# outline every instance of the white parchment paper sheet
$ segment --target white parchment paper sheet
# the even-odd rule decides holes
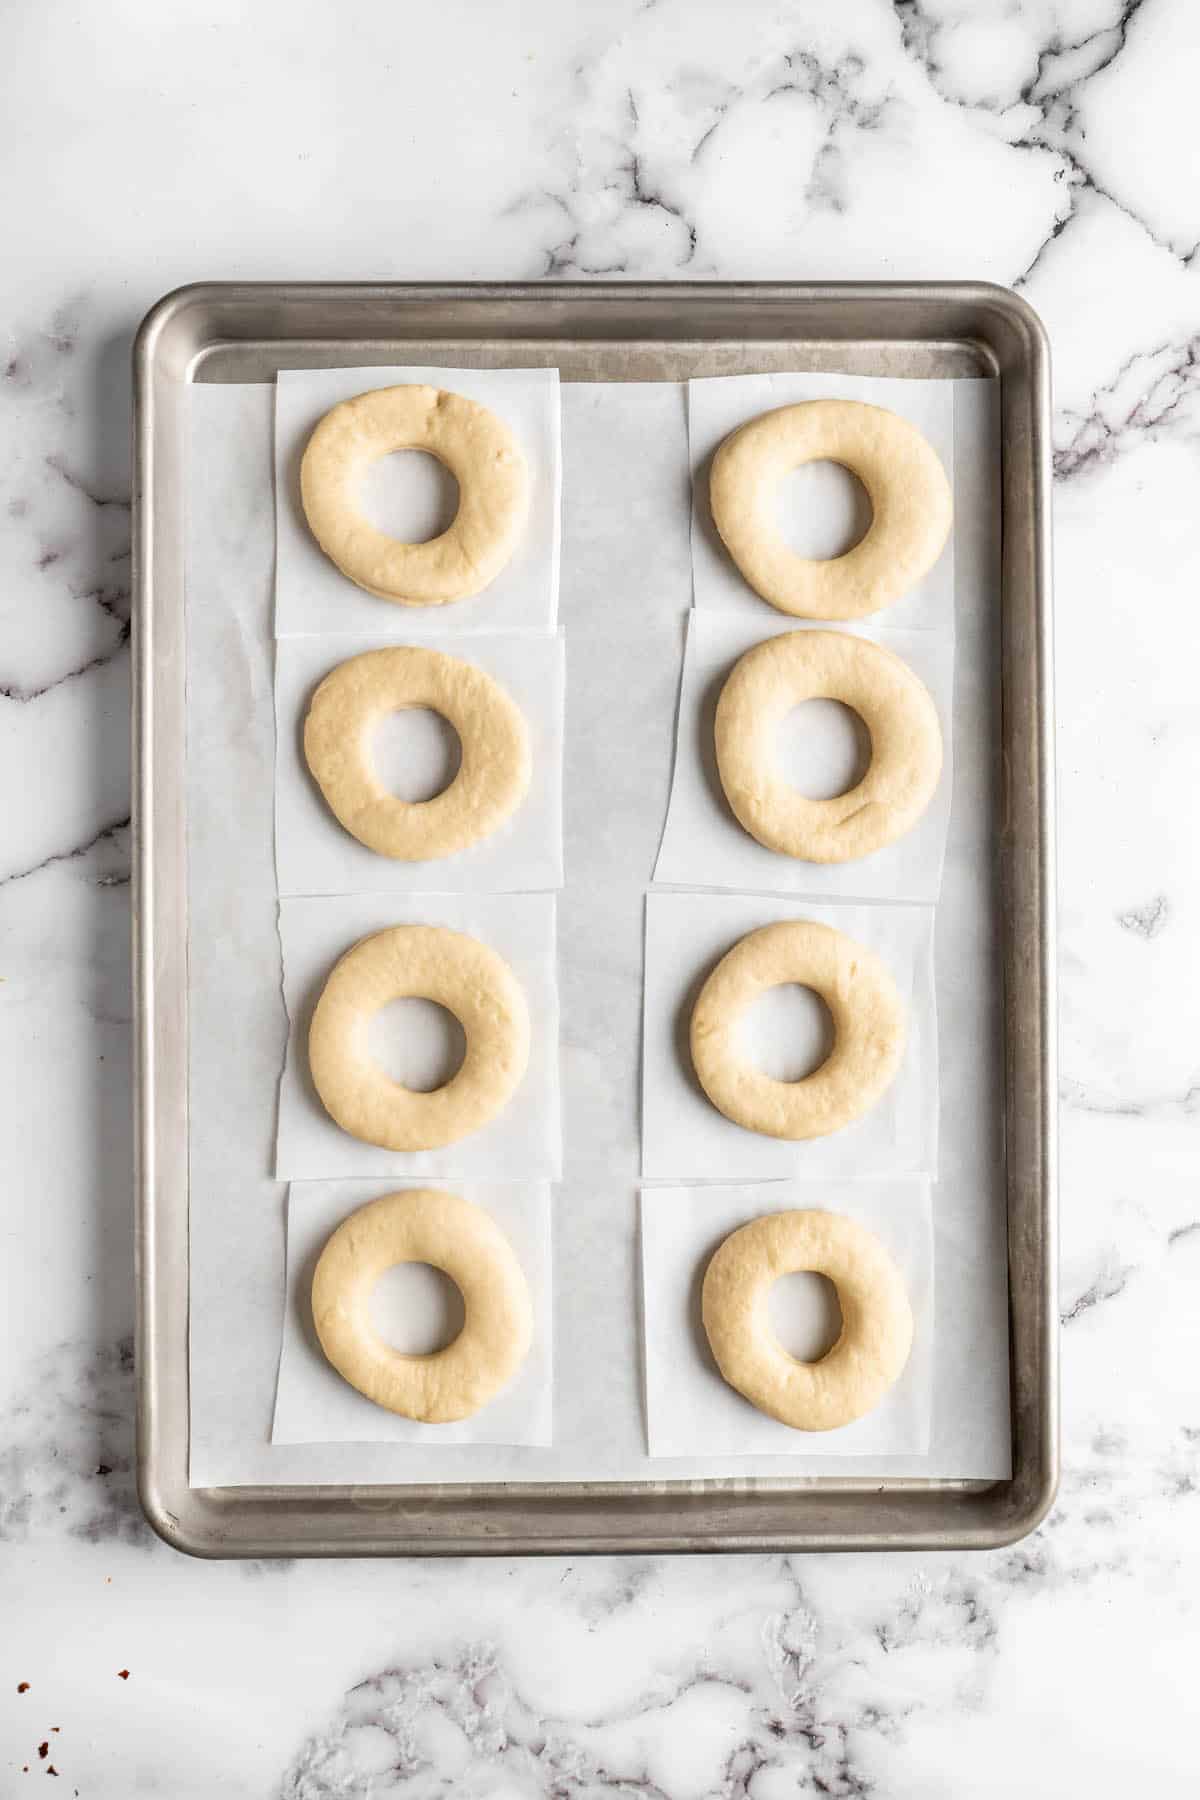
[[[860,1457],[692,1456],[665,1465],[645,1453],[637,1229],[644,890],[666,815],[683,619],[691,600],[685,389],[672,383],[575,383],[562,389],[566,492],[562,597],[568,668],[564,829],[568,884],[559,901],[565,1171],[554,1200],[556,1418],[553,1447],[272,1444],[270,1437],[283,1310],[286,1188],[272,1178],[276,1095],[286,1042],[273,859],[273,389],[212,384],[191,388],[188,483],[188,770],[191,1480],[198,1485],[505,1480],[639,1480],[864,1474]],[[937,1324],[933,1434],[928,1455],[886,1459],[887,1475],[997,1479],[1009,1473],[1006,1229],[1002,1143],[1003,1077],[995,868],[999,494],[998,386],[985,380],[955,383],[957,516],[976,512],[994,528],[976,555],[959,557],[954,804],[936,942],[943,1107],[934,1209]]]
[[[479,370],[389,367],[280,371],[277,380],[275,439],[277,517],[276,629],[279,636],[312,633],[357,633],[400,638],[420,619],[425,628],[452,636],[517,629],[546,630],[556,625],[559,587],[561,516],[560,400],[557,370]],[[530,508],[525,530],[510,562],[481,594],[438,606],[408,606],[381,599],[356,586],[323,554],[307,526],[300,499],[298,470],[311,430],[332,406],[367,391],[399,384],[426,384],[456,392],[497,413],[511,429],[527,458],[531,480]],[[367,481],[400,482],[426,490],[429,473],[383,466],[416,459],[384,459]],[[424,530],[430,536],[443,527],[430,520]]]
[[[467,1420],[434,1425],[404,1418],[374,1404],[344,1380],[323,1356],[312,1323],[311,1286],[317,1259],[335,1228],[359,1207],[406,1184],[351,1182],[294,1182],[289,1191],[287,1212],[286,1299],[272,1435],[273,1443],[292,1444],[377,1442],[431,1448],[457,1444],[546,1446],[552,1442],[552,1294],[550,1192],[545,1183],[503,1185],[459,1184],[454,1191],[488,1213],[506,1234],[527,1279],[534,1315],[534,1334],[529,1353],[513,1381],[479,1412]]]
[[[412,633],[403,642],[428,646],[479,667],[496,680],[523,713],[531,742],[531,787],[515,812],[490,835],[453,856],[417,863],[382,856],[357,841],[334,817],[309,771],[303,755],[303,724],[315,688],[340,662],[380,646],[378,639],[282,638],[277,643],[275,691],[277,726],[275,821],[277,871],[280,895],[392,892],[533,891],[558,887],[562,879],[562,808],[564,650],[561,635],[523,634],[472,637],[469,644]],[[405,773],[423,777],[421,754],[439,747],[423,737],[416,739]],[[386,786],[386,765],[377,763]],[[439,791],[436,779],[427,792]]]
[[[291,1029],[279,1096],[276,1174],[280,1179],[302,1180],[376,1176],[529,1179],[556,1179],[561,1167],[558,1043],[559,1017],[553,895],[356,895],[283,899],[278,908],[283,960],[283,988]],[[440,926],[478,938],[504,959],[524,992],[530,1019],[530,1054],[526,1073],[510,1100],[492,1120],[456,1144],[421,1152],[397,1152],[361,1142],[335,1124],[317,1097],[308,1068],[307,1041],[311,1016],[328,975],[339,958],[363,937],[403,923]],[[420,1014],[405,1023],[419,1055],[429,1022]]]
[[[798,1183],[642,1190],[641,1207],[644,1342],[649,1452],[654,1457],[677,1457],[716,1452],[731,1456],[777,1453],[819,1457],[857,1456],[876,1458],[925,1453],[930,1441],[934,1339],[933,1251],[929,1187],[924,1181],[859,1182],[840,1185]],[[703,1275],[716,1249],[732,1231],[760,1216],[795,1209],[814,1209],[846,1215],[876,1235],[892,1254],[903,1277],[914,1321],[913,1348],[900,1378],[871,1413],[849,1425],[826,1432],[799,1432],[758,1411],[721,1378],[706,1337],[699,1308]]]
[[[692,539],[695,607],[734,612],[766,622],[782,616],[749,586],[726,551],[712,521],[708,493],[708,474],[712,456],[727,435],[766,411],[813,399],[849,399],[889,409],[916,425],[937,452],[949,477],[954,471],[954,389],[962,383],[820,373],[770,374],[693,379],[688,385],[689,446],[693,483]],[[873,617],[891,627],[934,627],[955,635],[955,529],[945,548],[922,582]],[[854,514],[851,483],[833,465],[813,464],[803,474],[805,508],[822,513],[821,528],[826,531],[848,526]],[[849,547],[861,530],[836,545],[830,540],[806,551],[823,558]],[[780,493],[781,518],[788,515],[787,491]]]
[[[689,616],[681,685],[675,760],[669,814],[653,879],[659,883],[831,897],[934,902],[940,891],[953,788],[952,716],[954,643],[946,633],[843,624],[833,628],[865,637],[898,654],[924,683],[934,700],[942,730],[943,768],[938,787],[920,820],[903,838],[869,856],[840,864],[815,864],[765,848],[743,829],[731,810],[721,785],[714,749],[715,712],[722,687],[740,657],[759,642],[800,629],[830,629],[793,622],[774,625],[695,610]],[[803,777],[821,780],[819,791],[799,780],[802,791],[837,792],[856,778],[844,764],[845,723],[827,701],[814,701],[804,707]],[[781,753],[780,767],[787,776],[795,773]]]
[[[937,1173],[938,1072],[933,953],[934,910],[928,907],[829,905],[760,896],[654,893],[647,896],[643,1070],[643,1176],[649,1180],[764,1180],[789,1177],[819,1180]],[[838,1133],[798,1143],[772,1138],[732,1123],[711,1104],[696,1078],[687,1044],[691,1013],[701,986],[721,957],[749,932],[776,921],[804,918],[828,924],[877,953],[891,973],[905,1009],[908,1031],[903,1060],[894,1081],[868,1112]],[[784,1056],[795,1023],[764,1007],[765,1019],[747,1049]]]

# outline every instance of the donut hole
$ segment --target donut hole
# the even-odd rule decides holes
[[[459,507],[459,486],[453,473],[432,454],[418,449],[401,449],[374,460],[363,475],[358,496],[359,505],[372,526],[404,544],[424,543],[445,533],[453,522]]]
[[[850,707],[835,699],[815,698],[803,701],[779,720],[774,747],[777,771],[797,791],[812,800],[830,799],[845,794],[863,779],[871,762],[872,749],[869,733],[863,719]]]
[[[841,1332],[843,1320],[836,1288],[828,1278],[816,1272],[803,1271],[784,1275],[776,1280],[767,1294],[767,1312],[772,1329],[782,1349],[796,1360],[809,1363],[818,1361],[832,1349]]]
[[[832,1018],[824,1001],[815,991],[798,983],[783,983],[766,990],[744,1011],[738,1026],[741,1055],[767,1077],[782,1082],[798,1082],[818,1070],[832,1051],[835,1033]]]
[[[862,540],[872,524],[873,509],[865,487],[850,470],[833,461],[819,460],[802,464],[784,476],[778,485],[775,510],[778,530],[791,551],[808,560],[830,560],[846,554]]]
[[[457,1338],[466,1320],[463,1296],[454,1281],[440,1269],[426,1263],[400,1263],[383,1272],[370,1293],[367,1310],[370,1323],[377,1335],[394,1349],[405,1355],[428,1355],[442,1349]]]
[[[445,1086],[459,1071],[466,1054],[466,1038],[459,1020],[440,1004],[424,998],[406,997],[389,1002],[375,1013],[368,1025],[368,1052],[391,1080],[414,1092],[430,1092]]]
[[[439,713],[423,707],[409,707],[390,713],[376,724],[370,743],[370,757],[379,782],[404,802],[419,803],[433,799],[450,785],[461,766],[462,744],[455,727]]]

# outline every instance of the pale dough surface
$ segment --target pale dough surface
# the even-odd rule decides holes
[[[773,1138],[803,1140],[832,1134],[857,1119],[879,1100],[899,1069],[906,1039],[902,1002],[889,971],[875,953],[830,926],[810,920],[780,921],[748,933],[724,956],[705,981],[693,1009],[690,1028],[691,1055],[697,1077],[712,1104],[732,1122]],[[770,987],[792,982],[812,989],[824,1000],[834,1024],[834,1044],[825,1062],[809,1076],[788,1083],[766,1075],[743,1056],[737,1041],[738,1020],[755,999]]]
[[[310,1069],[316,1091],[328,1113],[343,1130],[365,1142],[398,1151],[428,1150],[455,1143],[481,1128],[504,1107],[520,1082],[528,1064],[530,1031],[525,995],[507,965],[495,951],[470,936],[441,927],[402,924],[365,937],[341,958],[329,975],[313,1014],[308,1041]],[[440,1004],[457,1017],[467,1038],[463,1064],[448,1083],[428,1093],[412,1090],[391,1079],[370,1054],[367,1035],[370,1018],[384,1005],[402,997],[422,997]]]
[[[311,701],[304,728],[304,754],[310,770],[333,814],[356,839],[375,852],[400,860],[420,861],[449,856],[484,838],[514,812],[528,790],[531,768],[528,734],[522,712],[496,680],[468,661],[422,647],[406,646],[367,651],[340,664],[320,683]],[[407,802],[394,795],[380,782],[371,758],[371,734],[382,719],[396,710],[416,707],[433,709],[454,726],[461,743],[461,763],[455,778],[440,794],[422,802]]]
[[[526,521],[530,486],[526,460],[508,427],[493,411],[449,390],[414,384],[373,390],[336,405],[317,423],[303,454],[300,482],[303,508],[314,537],[336,566],[355,584],[379,597],[411,605],[439,605],[469,597],[485,589],[510,559]],[[425,543],[405,544],[372,526],[357,501],[357,487],[370,462],[401,449],[422,450],[434,456],[454,474],[460,490],[456,517],[445,532]]]
[[[532,1335],[532,1307],[526,1279],[509,1241],[486,1212],[455,1194],[437,1190],[394,1192],[360,1207],[332,1232],[319,1258],[312,1282],[312,1317],[324,1355],[345,1380],[378,1405],[409,1418],[436,1424],[464,1419],[479,1411],[512,1379],[528,1352]],[[457,1284],[464,1301],[464,1324],[456,1339],[429,1355],[405,1355],[386,1343],[372,1327],[368,1307],[373,1285],[387,1269],[404,1262],[422,1262],[443,1270]]]
[[[928,690],[902,659],[872,641],[844,632],[796,631],[771,638],[743,654],[723,686],[715,717],[715,750],[722,787],[738,821],[764,847],[815,863],[839,863],[861,858],[897,840],[915,825],[934,794],[942,767],[942,739],[936,708]],[[792,707],[813,698],[832,698],[852,708],[864,722],[871,740],[871,762],[862,780],[842,795],[826,799],[808,799],[775,771],[775,732]]]
[[[800,617],[831,620],[858,618],[880,610],[912,587],[937,560],[949,536],[953,507],[949,481],[936,452],[914,425],[887,409],[849,400],[812,400],[768,411],[731,433],[717,449],[710,473],[710,505],[715,526],[736,565],[752,588],[779,610]],[[816,459],[837,462],[859,478],[871,501],[873,520],[863,539],[842,556],[824,560],[802,558],[787,545],[779,530],[774,510],[779,481],[797,466]]]
[[[761,1411],[799,1430],[824,1431],[847,1425],[875,1408],[906,1366],[913,1339],[912,1314],[901,1275],[889,1253],[875,1235],[844,1215],[816,1210],[797,1210],[761,1216],[726,1237],[708,1264],[702,1288],[702,1319],[712,1352],[724,1379]],[[771,1325],[767,1305],[770,1289],[780,1276],[805,1270],[822,1274],[836,1286],[843,1326],[834,1347],[815,1362],[801,1362],[783,1349]]]

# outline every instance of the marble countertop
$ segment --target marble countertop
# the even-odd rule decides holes
[[[48,0],[6,13],[0,83],[6,249],[0,306],[0,763],[6,778],[0,850],[0,1106],[6,1165],[0,1231],[0,1796],[54,1773],[64,1794],[111,1797],[590,1794],[919,1796],[1183,1793],[1191,1776],[1198,1604],[1200,1268],[1200,988],[1193,975],[1200,881],[1194,801],[1200,741],[1200,550],[1194,524],[1200,457],[1200,212],[1191,124],[1200,77],[1200,17],[1181,0],[583,0],[337,7],[277,1],[80,8]],[[208,277],[981,277],[1017,286],[1040,312],[1054,341],[1062,986],[1064,1476],[1059,1506],[1034,1538],[994,1555],[417,1564],[205,1565],[172,1554],[143,1525],[132,1491],[130,1044],[128,929],[129,340],[147,305],[177,283]]]

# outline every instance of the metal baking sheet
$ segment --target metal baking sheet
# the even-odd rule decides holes
[[[145,319],[135,347],[135,937],[139,1487],[149,1521],[176,1548],[207,1556],[627,1552],[995,1547],[1031,1531],[1053,1500],[1057,1479],[1054,905],[1048,349],[1037,316],[1013,293],[981,284],[601,284],[580,286],[207,284],[169,294]],[[996,836],[1003,976],[1005,1167],[1008,1218],[1013,1477],[998,1483],[828,1478],[415,1486],[189,1488],[188,1310],[187,911],[184,676],[184,398],[190,381],[268,382],[281,367],[392,363],[559,367],[563,381],[684,380],[693,375],[803,369],[906,376],[993,375],[1000,379],[1003,450],[1003,563],[998,631],[1003,742]]]

